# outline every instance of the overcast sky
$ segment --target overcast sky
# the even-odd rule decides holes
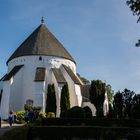
[[[7,70],[6,61],[15,50],[40,24],[41,17],[44,16],[46,26],[48,27],[50,31],[54,34],[70,53],[73,57],[77,63],[77,72],[82,76],[90,80],[94,80],[99,79],[105,81],[112,86],[115,91],[122,90],[126,88],[133,90],[138,93],[140,93],[140,48],[134,47],[135,43],[140,36],[140,24],[136,22],[138,18],[133,16],[131,11],[126,5],[125,0],[57,0],[0,0],[0,78],[5,74]]]

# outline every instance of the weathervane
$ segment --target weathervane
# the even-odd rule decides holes
[[[44,19],[42,15],[41,23],[44,24]]]

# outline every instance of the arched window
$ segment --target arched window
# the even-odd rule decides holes
[[[42,61],[42,57],[40,55],[39,60],[40,61]]]

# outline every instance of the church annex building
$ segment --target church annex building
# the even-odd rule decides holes
[[[9,112],[11,110],[15,111],[19,111],[24,110],[24,105],[32,102],[33,106],[40,106],[45,113],[46,99],[46,95],[48,84],[54,84],[55,88],[56,98],[56,102],[57,106],[56,115],[58,118],[60,115],[60,104],[61,90],[64,84],[68,84],[69,91],[70,95],[70,103],[71,107],[76,106],[89,106],[92,110],[93,115],[95,115],[95,107],[88,101],[90,100],[86,100],[82,92],[84,85],[80,79],[77,75],[76,68],[76,62],[73,58],[60,42],[56,38],[48,29],[45,25],[43,21],[31,34],[15,51],[9,58],[7,61],[7,65],[8,69],[6,74],[0,79],[0,108],[1,118],[4,119],[8,118]],[[108,104],[107,97],[104,103],[106,107]],[[107,112],[108,108],[103,111]]]

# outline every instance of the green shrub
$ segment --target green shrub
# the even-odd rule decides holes
[[[68,111],[66,110],[70,109],[70,101],[69,92],[68,85],[67,84],[63,86],[61,92],[61,97],[60,104],[61,112]]]
[[[53,112],[48,112],[47,114],[47,118],[55,118],[55,113]]]
[[[107,115],[108,118],[115,118],[116,116],[114,109],[110,103],[109,105],[109,111]]]
[[[66,114],[66,118],[85,118],[86,114],[85,116],[85,110],[83,108],[76,106],[74,107],[73,107],[67,111],[66,112],[65,116]]]
[[[33,106],[31,105],[25,104],[24,107],[25,112],[26,110],[31,111],[33,110]]]
[[[46,118],[46,113],[44,112],[40,112],[39,114],[39,118],[42,118],[40,119],[45,118]]]
[[[46,113],[50,112],[54,112],[56,115],[56,97],[54,84],[51,85],[50,83],[48,86],[47,92],[46,105]]]
[[[140,119],[140,104],[134,104],[131,109],[131,114],[132,118],[139,119]]]
[[[17,118],[17,123],[24,123],[25,121],[24,122],[24,117],[25,111],[18,111],[16,112]]]
[[[92,118],[92,113],[91,109],[87,106],[83,107],[83,108],[85,112],[85,117],[88,118]]]

